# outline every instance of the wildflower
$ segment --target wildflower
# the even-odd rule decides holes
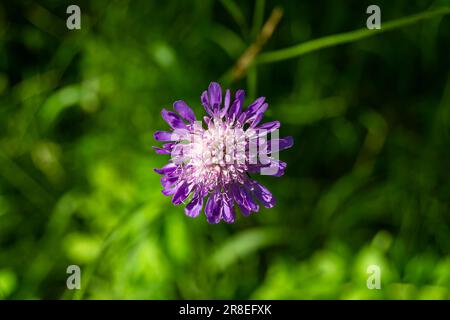
[[[203,207],[208,223],[217,223],[223,220],[228,223],[233,223],[236,217],[235,202],[244,216],[260,211],[258,202],[267,208],[273,207],[276,201],[271,192],[264,186],[251,178],[250,174],[258,173],[281,177],[284,173],[287,164],[277,158],[278,152],[293,145],[292,136],[280,139],[274,138],[278,133],[279,121],[260,124],[268,105],[263,97],[258,98],[244,110],[243,106],[245,94],[244,90],[238,90],[233,101],[229,89],[223,97],[220,84],[212,82],[207,91],[202,92],[201,101],[208,115],[202,118],[206,128],[198,121],[192,109],[183,101],[176,101],[173,105],[175,112],[162,109],[162,116],[172,129],[171,131],[158,131],[153,135],[156,140],[165,142],[162,147],[153,147],[158,154],[172,155],[169,161],[163,168],[154,170],[161,175],[162,193],[167,196],[172,196],[172,202],[176,205],[186,202],[185,213],[191,217],[198,217]],[[267,142],[266,135],[272,133],[272,140]]]

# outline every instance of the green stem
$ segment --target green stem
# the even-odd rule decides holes
[[[450,8],[446,7],[438,9],[424,12],[414,15],[387,22],[382,25],[381,29],[375,29],[371,30],[366,28],[324,37],[306,42],[287,48],[261,54],[259,58],[255,61],[258,63],[269,63],[298,57],[311,52],[340,44],[353,42],[358,40],[376,35],[387,31],[396,29],[405,26],[416,23],[422,20],[426,20],[438,16],[445,15],[450,13]]]

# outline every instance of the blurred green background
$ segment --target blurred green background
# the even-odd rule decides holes
[[[6,1],[0,4],[0,298],[5,299],[319,299],[450,299],[450,58],[450,16],[442,12],[379,34],[365,29],[368,1],[143,1],[47,1]],[[162,166],[169,158],[153,153],[153,131],[166,128],[159,111],[182,98],[199,114],[204,112],[198,97],[211,81],[220,81],[225,87],[247,90],[247,101],[262,94],[271,105],[265,120],[281,120],[281,136],[294,135],[296,145],[280,155],[289,165],[283,178],[263,177],[259,178],[278,198],[277,206],[246,218],[239,216],[235,224],[208,225],[204,215],[192,220],[160,193],[159,176],[151,169]],[[242,78],[233,81],[226,73],[254,41],[275,7],[283,9],[285,13],[268,41]],[[450,7],[449,1],[384,1],[375,1],[381,8],[382,24],[436,8]],[[266,53],[332,35],[362,29],[362,35],[337,46],[338,37],[332,37],[327,48],[270,62]],[[66,29],[66,7],[72,3],[81,6],[81,31]],[[79,264],[82,271],[82,290],[66,289],[66,267]],[[382,290],[369,290],[366,285],[368,265],[380,265]]]

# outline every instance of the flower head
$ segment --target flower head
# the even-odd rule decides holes
[[[203,117],[203,121],[198,121],[192,109],[183,101],[176,101],[173,105],[175,112],[162,109],[162,116],[172,129],[171,131],[157,131],[154,135],[155,140],[167,142],[161,147],[153,147],[158,154],[172,155],[169,161],[163,168],[154,170],[162,176],[161,181],[163,188],[162,193],[167,196],[172,196],[172,202],[176,205],[186,202],[185,213],[192,218],[198,216],[203,208],[209,223],[217,223],[222,220],[232,224],[236,219],[235,202],[244,216],[259,211],[259,203],[268,208],[275,206],[275,199],[269,190],[258,182],[252,179],[250,175],[258,173],[266,175],[279,176],[283,175],[287,164],[278,159],[278,152],[293,145],[292,137],[278,139],[278,129],[281,124],[277,121],[260,124],[268,105],[263,97],[258,98],[244,110],[243,107],[245,94],[244,90],[238,90],[232,100],[230,90],[226,90],[224,97],[220,85],[213,82],[201,96],[201,102],[208,115]],[[269,133],[272,138],[268,140]]]

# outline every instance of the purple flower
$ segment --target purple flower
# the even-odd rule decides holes
[[[198,217],[203,207],[208,223],[217,223],[223,220],[228,223],[233,223],[236,217],[235,203],[244,216],[259,211],[259,203],[268,209],[275,205],[275,198],[267,188],[251,178],[250,174],[258,173],[266,175],[282,176],[287,164],[278,159],[278,152],[293,145],[292,137],[278,139],[278,129],[281,124],[277,121],[260,124],[268,105],[263,97],[258,98],[244,110],[243,106],[245,94],[244,90],[238,90],[233,101],[229,89],[223,97],[220,84],[212,82],[207,91],[202,92],[201,101],[208,115],[202,118],[207,127],[205,129],[201,121],[197,119],[192,109],[183,101],[176,101],[173,105],[175,112],[162,109],[162,116],[172,129],[171,131],[158,131],[153,135],[156,140],[166,142],[160,147],[153,147],[158,154],[172,155],[169,161],[163,168],[154,170],[161,175],[162,193],[167,196],[172,196],[172,202],[176,205],[186,202],[185,213],[191,217]],[[272,138],[268,140],[269,133]]]

